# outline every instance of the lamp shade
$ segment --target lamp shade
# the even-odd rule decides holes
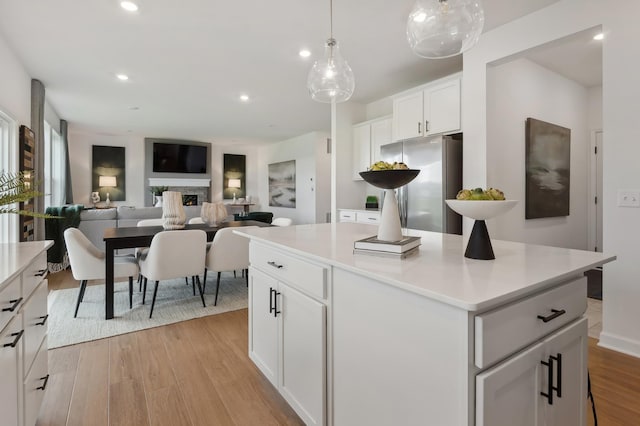
[[[418,56],[429,58],[444,58],[460,54],[475,45],[480,37],[484,23],[484,12],[480,0],[417,0],[407,20],[407,38],[411,48]]]
[[[241,188],[241,180],[239,179],[229,179],[228,182],[228,187],[231,188]]]
[[[99,186],[102,187],[115,187],[117,186],[116,181],[116,177],[114,176],[100,176],[99,179]]]

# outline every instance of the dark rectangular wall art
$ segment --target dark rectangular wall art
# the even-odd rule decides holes
[[[288,161],[269,164],[268,169],[269,191],[269,206],[295,208],[296,206],[296,176],[295,159]]]
[[[110,201],[122,201],[126,200],[125,152],[125,147],[92,145],[92,190],[99,192],[100,198],[104,202],[108,191]],[[116,178],[116,187],[99,187],[99,176],[112,176]]]
[[[525,214],[526,219],[568,216],[570,201],[570,145],[571,129],[531,118],[527,118],[525,139],[526,145],[526,191]]]
[[[235,194],[237,199],[246,197],[246,155],[227,154],[223,154],[223,199],[233,199]],[[240,187],[230,187],[229,183],[229,179],[240,180]]]

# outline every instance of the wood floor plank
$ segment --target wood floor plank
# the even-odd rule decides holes
[[[154,328],[135,333],[138,345],[139,356],[141,364],[141,371],[146,393],[153,392],[153,391],[177,386],[177,382],[173,370],[173,365],[167,353],[164,338],[164,333],[161,328]]]
[[[66,371],[58,372],[54,374],[50,373],[50,376],[37,423],[38,426],[58,426],[67,424],[67,420],[76,376],[76,370],[71,371]]]
[[[132,380],[122,380],[116,383],[110,384],[109,401],[109,422],[110,426],[144,426],[149,425],[147,409],[147,402],[141,378]]]
[[[190,426],[192,425],[188,411],[180,391],[178,385],[152,391],[147,394],[147,399],[149,410],[151,426]]]
[[[141,372],[142,368],[138,346],[138,342],[135,335],[131,333],[112,337],[109,341],[110,343],[110,384],[114,384],[123,381],[136,380],[140,380],[142,376]]]

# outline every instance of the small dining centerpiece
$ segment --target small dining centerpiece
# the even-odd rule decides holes
[[[162,207],[163,211],[163,228],[167,230],[182,229],[185,227],[186,219],[186,213],[185,213],[182,201],[182,193],[175,191],[165,191],[163,194],[163,203]]]
[[[210,226],[215,226],[221,222],[225,220],[228,215],[225,205],[221,202],[213,203],[203,202],[201,209],[201,217],[202,221]]]

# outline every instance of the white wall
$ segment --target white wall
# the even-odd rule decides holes
[[[587,214],[588,156],[590,143],[587,120],[588,112],[588,89],[575,82],[523,58],[503,64],[489,67],[487,73],[487,160],[490,165],[487,172],[487,186],[503,189],[509,198],[519,200],[518,205],[508,213],[490,222],[491,234],[494,238],[538,244],[580,249],[587,249]],[[525,220],[525,120],[527,116],[571,129],[570,215],[566,217],[543,218]]]
[[[640,128],[637,117],[637,101],[640,97],[640,79],[637,70],[640,65],[640,57],[629,52],[636,52],[639,29],[636,18],[640,13],[640,2],[629,0],[620,1],[613,7],[607,2],[596,0],[564,0],[483,34],[478,45],[464,54],[464,66],[462,88],[464,133],[465,137],[464,164],[464,185],[487,186],[487,168],[493,164],[486,156],[487,140],[487,65],[498,60],[593,27],[602,26],[605,36],[603,43],[603,122],[605,153],[603,157],[604,169],[603,207],[605,252],[617,255],[618,259],[604,267],[603,330],[599,344],[640,357],[640,310],[637,305],[640,300],[640,287],[637,283],[640,270],[637,245],[640,240],[640,209],[618,207],[616,203],[617,190],[625,188],[640,189],[640,169],[636,164],[640,154]]]
[[[30,122],[31,112],[30,108],[31,78],[21,63],[0,35],[0,110],[16,120],[19,125],[23,124],[31,127]]]
[[[603,103],[602,94],[602,86],[596,86],[588,89],[588,115],[589,131],[602,129],[602,101]]]
[[[337,208],[362,208],[366,195],[368,185],[363,181],[353,181],[353,169],[352,125],[366,120],[366,115],[365,106],[361,104],[353,102],[345,102],[337,105],[336,120],[336,187],[336,200]]]
[[[48,101],[45,101],[44,108],[44,119],[56,132],[60,133],[60,118],[56,111]],[[45,98],[46,96],[46,88],[45,90]]]
[[[258,195],[260,202],[259,211],[271,211],[275,217],[284,217],[291,218],[294,224],[304,224],[320,222],[324,222],[324,217],[316,218],[316,180],[318,176],[322,179],[327,179],[330,175],[325,171],[317,172],[316,155],[326,143],[327,133],[313,132],[260,148],[260,158],[257,165],[258,175]],[[296,208],[290,208],[269,206],[268,169],[268,164],[280,162],[296,160]],[[328,211],[326,205],[324,210]]]

